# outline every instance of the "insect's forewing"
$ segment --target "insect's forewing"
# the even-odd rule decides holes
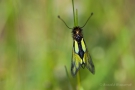
[[[77,46],[77,43],[75,43],[76,41],[74,41],[73,50],[72,49],[71,72],[73,76],[75,76],[80,67],[80,66],[82,64],[82,60],[78,54],[77,51],[79,51],[79,48],[77,48],[78,46]],[[77,50],[78,49],[78,50]]]
[[[95,72],[95,68],[92,60],[90,55],[89,54],[87,49],[86,52],[84,54],[83,60],[85,63],[85,65],[90,72],[94,74]]]
[[[83,59],[83,65],[84,63],[85,67],[87,67],[87,68],[90,72],[94,74],[95,72],[95,68],[90,55],[89,54],[87,49],[86,44],[83,38],[82,38],[81,42],[82,48],[84,52]]]

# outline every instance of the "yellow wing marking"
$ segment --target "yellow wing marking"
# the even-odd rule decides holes
[[[82,48],[84,52],[86,51],[86,47],[83,39],[83,37],[81,41]]]
[[[74,49],[73,51],[73,55],[71,68],[71,72],[73,76],[75,76],[80,67],[81,63],[82,65],[82,60],[79,55],[74,52]]]
[[[79,51],[79,49],[78,44],[76,40],[74,40],[75,43],[74,44],[75,52],[78,53]]]

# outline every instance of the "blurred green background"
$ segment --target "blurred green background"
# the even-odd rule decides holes
[[[59,14],[65,21],[69,27],[73,27],[72,0],[0,0],[0,90],[76,90],[77,85],[76,76],[74,79],[71,75],[70,71],[72,52],[72,37],[71,30],[66,27],[57,17]],[[82,90],[134,90],[135,86],[135,22],[135,0],[74,0],[75,6],[78,10],[79,26],[83,26],[92,11],[94,14],[87,24],[83,29],[84,38],[87,45],[88,50],[92,57],[96,70],[95,75],[93,75],[86,69],[80,69],[80,75]],[[69,78],[66,73],[65,66],[66,66],[69,76]]]

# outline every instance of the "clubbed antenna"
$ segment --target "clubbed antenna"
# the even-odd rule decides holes
[[[91,14],[84,25],[80,28],[83,28],[85,26],[93,14],[92,12]]]
[[[72,28],[70,28],[60,16],[58,14],[58,18],[63,21],[66,26],[70,29],[74,29]]]

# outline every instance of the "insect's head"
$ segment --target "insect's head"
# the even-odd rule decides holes
[[[81,29],[78,25],[77,27],[74,27],[72,33],[74,34],[78,34],[82,32],[82,27]]]
[[[73,38],[79,42],[80,41],[81,41],[82,36],[83,38],[82,32],[82,28],[81,28],[77,26],[78,27],[74,27],[72,31],[73,37]]]

